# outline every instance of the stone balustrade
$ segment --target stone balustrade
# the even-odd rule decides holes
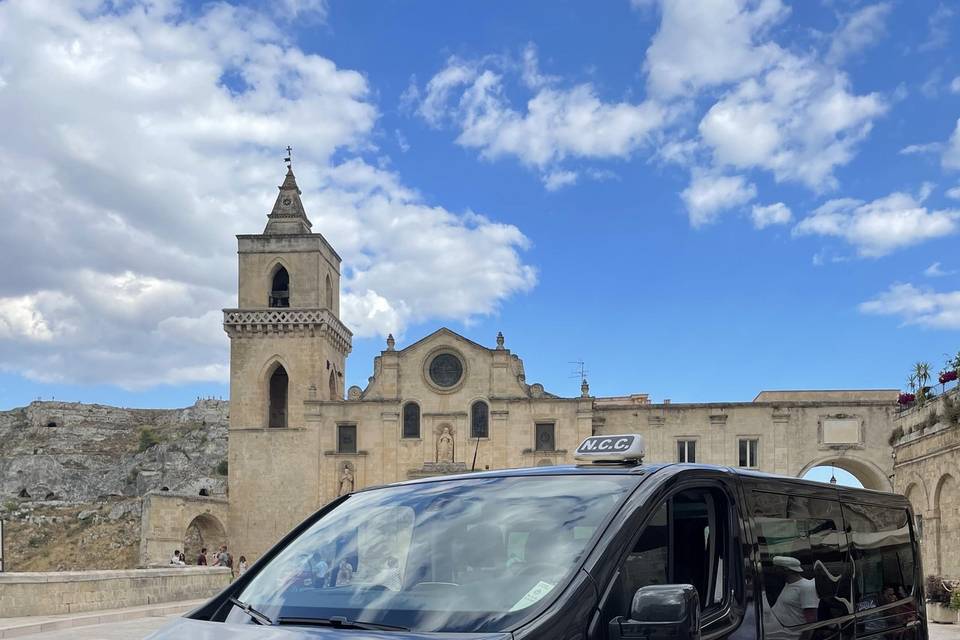
[[[231,582],[231,570],[218,567],[169,567],[153,569],[54,572],[22,572],[0,573],[0,617],[43,616],[147,605],[152,604],[200,599],[213,596]]]

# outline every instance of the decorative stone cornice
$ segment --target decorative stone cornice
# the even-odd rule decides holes
[[[224,309],[224,330],[231,339],[259,336],[266,334],[293,335],[297,336],[324,337],[341,353],[347,355],[352,349],[352,334],[329,309],[309,308],[277,308],[273,309],[245,310],[241,309]]]

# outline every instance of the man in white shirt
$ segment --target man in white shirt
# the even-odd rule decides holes
[[[775,556],[772,560],[773,565],[785,573],[786,583],[775,603],[772,607],[772,611],[780,623],[787,627],[794,627],[816,621],[819,601],[814,580],[803,577],[803,569],[799,560],[790,556]]]

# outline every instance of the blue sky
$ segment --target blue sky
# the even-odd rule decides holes
[[[762,389],[900,387],[915,360],[931,360],[936,371],[960,346],[960,11],[947,2],[745,1],[513,3],[287,2],[249,5],[154,3],[30,3],[11,0],[0,6],[0,118],[20,125],[0,142],[0,217],[8,222],[0,248],[0,407],[10,408],[40,397],[150,407],[183,406],[201,395],[226,396],[227,350],[218,309],[236,304],[235,233],[260,232],[282,174],[283,147],[290,143],[308,215],[344,258],[344,317],[355,334],[346,383],[363,386],[388,330],[402,347],[443,325],[492,347],[497,330],[525,361],[527,379],[565,396],[579,392],[570,361],[584,359],[595,395],[649,393],[654,401],[748,401]]]

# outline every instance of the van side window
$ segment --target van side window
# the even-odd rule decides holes
[[[770,610],[777,620],[764,623],[769,627],[779,625],[789,627],[836,618],[853,613],[850,594],[852,570],[847,553],[840,505],[837,501],[753,491],[753,519],[757,526],[763,584],[764,610]],[[774,630],[767,628],[768,636]]]
[[[729,512],[725,497],[720,492],[707,489],[695,489],[681,492],[665,502],[651,517],[622,567],[618,600],[614,615],[629,615],[629,609],[634,593],[643,586],[661,584],[694,584],[700,596],[701,608],[707,613],[710,608],[723,604],[727,591],[727,567],[729,543],[728,526],[724,516]]]
[[[849,529],[856,566],[855,596],[858,612],[909,597],[913,591],[915,578],[915,562],[909,527],[909,515],[906,510],[868,505],[847,503],[843,505],[843,513]]]

